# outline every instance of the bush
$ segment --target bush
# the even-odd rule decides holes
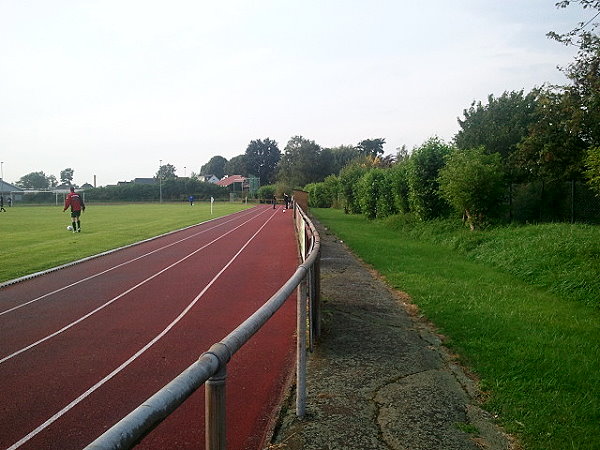
[[[588,181],[589,186],[600,196],[600,147],[589,148],[586,155],[585,164],[586,168],[585,175]]]
[[[388,171],[387,175],[390,179],[391,184],[394,197],[395,207],[398,212],[407,213],[410,211],[409,204],[409,194],[408,171],[408,161],[404,161],[391,167]]]
[[[276,191],[276,186],[274,185],[265,185],[263,186],[262,186],[258,189],[256,194],[259,201],[264,202],[268,202],[272,201]]]
[[[309,196],[309,200],[308,201],[309,207],[316,208],[327,208],[331,207],[332,203],[331,196],[325,183],[321,182],[322,183],[312,183],[306,186],[305,186],[304,190],[308,192]]]
[[[439,185],[438,178],[440,169],[445,166],[445,157],[451,152],[452,148],[444,143],[439,138],[435,137],[429,139],[420,147],[415,150],[409,159],[408,172],[407,177],[409,190],[408,197],[410,209],[416,216],[422,220],[427,220],[439,217],[444,217],[449,213],[450,207],[446,200],[439,195]]]
[[[357,163],[353,163],[343,168],[339,177],[344,203],[344,208],[346,213],[361,214],[361,207],[359,203],[358,187],[358,183],[361,177],[367,172],[366,168],[361,166]]]
[[[361,211],[368,219],[381,218],[397,213],[391,179],[387,174],[387,170],[375,168],[365,173],[358,183],[358,195]]]
[[[454,149],[446,158],[446,166],[440,169],[438,178],[441,194],[454,208],[460,214],[464,214],[466,223],[473,229],[482,226],[488,218],[494,215],[499,216],[500,207],[504,198],[505,188],[503,168],[499,153],[486,154],[484,148],[480,147],[476,149]]]

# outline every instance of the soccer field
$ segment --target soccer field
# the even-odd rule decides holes
[[[186,202],[181,203],[143,204],[88,204],[86,210],[81,217],[82,233],[73,233],[67,230],[67,226],[71,224],[70,211],[62,212],[62,206],[13,206],[0,214],[0,283],[125,245],[155,236],[170,231],[232,213],[253,206],[236,203],[214,203],[211,214],[211,202],[198,202],[191,206]]]

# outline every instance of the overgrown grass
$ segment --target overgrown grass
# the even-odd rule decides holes
[[[112,205],[90,204],[81,217],[82,232],[74,234],[66,230],[71,221],[69,211],[62,213],[62,206],[15,206],[0,214],[0,282],[2,282],[115,248],[180,228],[234,212],[247,207],[241,204],[225,203],[214,203],[212,216],[209,203],[196,203],[193,207],[186,203],[164,204],[118,204]]]
[[[449,222],[417,223],[398,218],[380,222],[370,222],[360,216],[345,215],[340,210],[312,210],[315,216],[349,245],[364,260],[385,276],[391,286],[406,292],[447,338],[447,343],[478,376],[483,390],[488,392],[485,407],[499,415],[499,419],[508,431],[516,435],[527,449],[599,449],[600,405],[600,312],[597,307],[600,293],[597,258],[600,239],[600,228],[577,225],[548,225],[499,228],[470,234]]]

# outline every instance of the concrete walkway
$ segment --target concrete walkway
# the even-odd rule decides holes
[[[479,394],[476,385],[455,362],[431,327],[417,315],[408,313],[416,310],[402,294],[392,292],[334,236],[317,223],[322,239],[321,285],[323,304],[323,332],[316,351],[309,355],[307,415],[303,421],[295,418],[293,391],[283,409],[269,449],[412,449],[510,449],[516,446],[493,422],[491,417],[477,406]]]

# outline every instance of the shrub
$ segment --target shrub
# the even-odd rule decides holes
[[[505,191],[504,175],[501,157],[498,153],[486,154],[484,147],[473,149],[454,149],[446,158],[446,165],[439,172],[439,180],[440,193],[454,208],[459,214],[464,214],[466,223],[473,229],[483,225],[487,218],[495,214],[498,215]]]
[[[415,150],[409,159],[408,172],[407,176],[409,192],[408,197],[410,209],[419,219],[426,220],[446,216],[450,209],[449,205],[444,198],[439,195],[439,186],[438,177],[440,169],[445,165],[445,157],[451,152],[452,148],[437,137],[433,137],[428,140],[420,147]]]

